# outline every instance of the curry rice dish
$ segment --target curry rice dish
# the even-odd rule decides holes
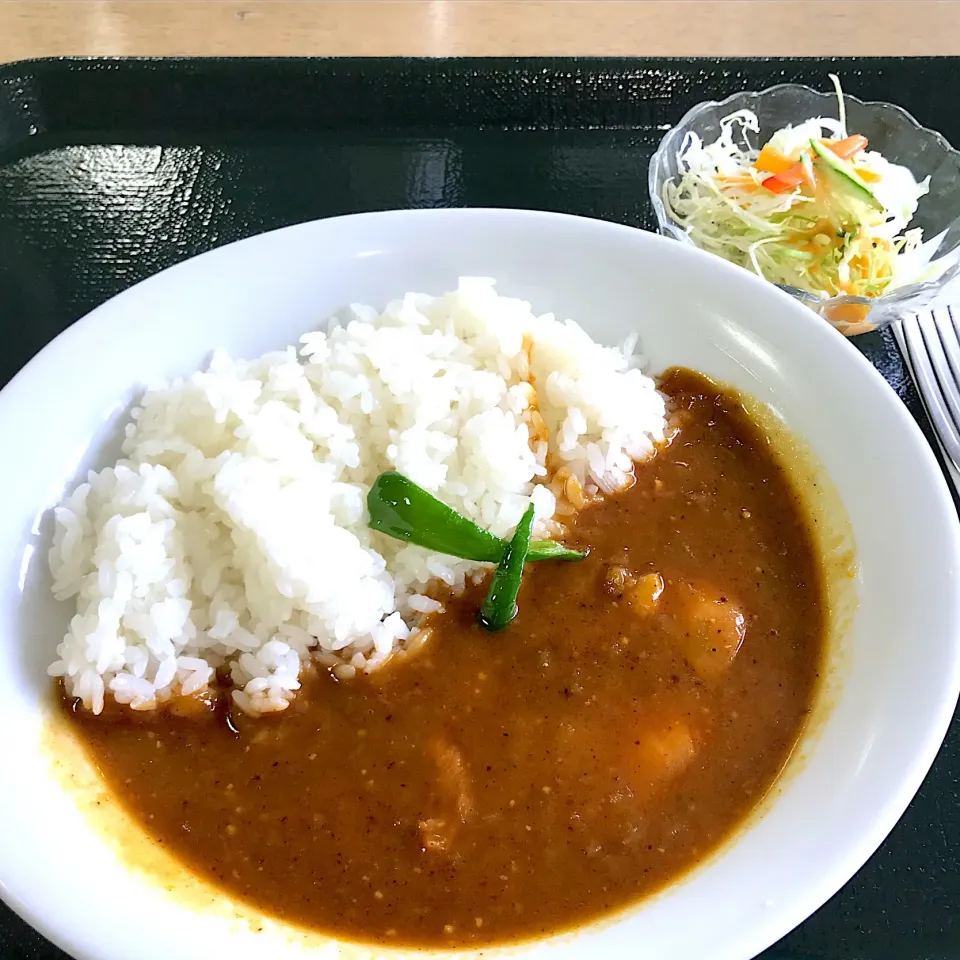
[[[690,371],[676,369],[658,382],[672,412],[671,432],[652,455],[635,465],[632,483],[609,494],[595,487],[578,511],[564,513],[563,542],[584,559],[526,563],[512,621],[500,631],[487,630],[476,614],[490,599],[490,564],[455,589],[433,588],[439,608],[425,613],[411,638],[377,669],[344,673],[330,657],[313,656],[302,665],[299,691],[284,710],[265,715],[243,709],[228,667],[219,667],[205,689],[138,710],[109,697],[99,715],[65,692],[62,711],[121,804],[195,874],[273,916],[344,939],[417,947],[476,946],[531,938],[581,925],[641,899],[689,871],[732,833],[771,787],[801,735],[816,693],[827,633],[823,567],[802,501],[736,394]]]
[[[681,412],[674,442],[638,470],[634,487],[584,511],[569,542],[591,549],[583,563],[535,567],[524,577],[517,619],[501,634],[488,634],[475,620],[482,586],[449,602],[419,652],[370,676],[340,683],[330,671],[316,669],[289,710],[272,719],[249,719],[216,690],[190,710],[132,713],[117,706],[98,717],[64,702],[69,716],[113,791],[147,828],[196,873],[278,917],[351,939],[430,946],[502,942],[576,926],[647,895],[692,867],[732,831],[770,787],[796,743],[813,700],[823,649],[821,570],[796,494],[735,397],[691,372],[675,371],[662,384]]]

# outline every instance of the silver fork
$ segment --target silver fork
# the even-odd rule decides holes
[[[893,333],[903,354],[907,360],[925,407],[944,451],[956,468],[960,471],[960,327],[952,309],[948,308],[910,317],[893,325]]]

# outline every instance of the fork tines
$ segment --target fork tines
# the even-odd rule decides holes
[[[945,451],[956,467],[960,470],[960,330],[953,309],[948,308],[906,318],[899,324],[894,324],[894,334],[912,369],[914,378],[930,419]]]

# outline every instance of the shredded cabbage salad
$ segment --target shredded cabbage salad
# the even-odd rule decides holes
[[[751,145],[759,131],[758,117],[750,110],[738,110],[722,119],[719,139],[709,145],[693,132],[687,132],[678,154],[679,176],[664,183],[661,197],[669,214],[697,246],[748,269],[774,283],[798,288],[822,299],[845,295],[873,298],[909,282],[925,279],[937,269],[915,254],[922,242],[921,228],[907,229],[921,197],[929,191],[929,177],[918,183],[908,168],[888,162],[878,151],[868,150],[866,137],[848,134],[843,97],[838,78],[832,75],[839,103],[839,120],[818,117],[778,130],[760,150]]]

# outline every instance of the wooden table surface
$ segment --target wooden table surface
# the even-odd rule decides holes
[[[960,0],[0,0],[0,61],[63,55],[167,56],[172,55],[278,55],[301,56],[366,55],[466,56],[473,55],[780,55],[917,55],[960,54]]]

